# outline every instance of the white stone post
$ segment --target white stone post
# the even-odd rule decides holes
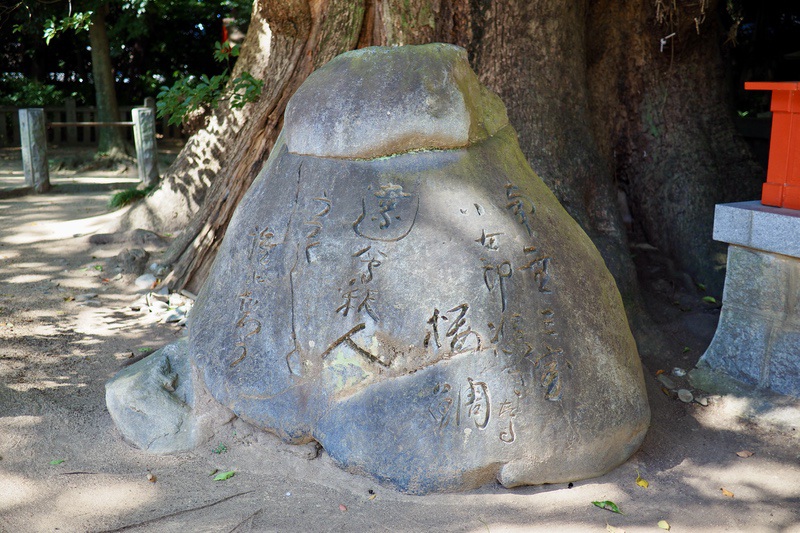
[[[22,151],[23,167],[26,185],[32,188],[37,193],[47,192],[50,188],[46,140],[45,117],[43,108],[19,109],[20,136]]]
[[[137,156],[139,179],[147,186],[154,185],[158,179],[155,115],[152,109],[148,107],[134,108],[132,111],[134,126],[134,138]]]

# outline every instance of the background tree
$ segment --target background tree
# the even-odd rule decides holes
[[[232,18],[234,23],[245,28],[250,16],[250,3],[246,0],[66,0],[49,1],[28,0],[0,9],[0,91],[11,97],[29,80],[52,87],[54,91],[75,97],[81,103],[97,102],[100,120],[115,121],[119,119],[117,102],[141,104],[146,96],[156,96],[162,85],[174,79],[203,74],[210,76],[218,74],[225,67],[213,60],[214,43],[222,38],[223,18]],[[118,128],[101,128],[101,152],[119,149],[121,138]]]
[[[171,284],[196,290],[203,282],[236,205],[265,162],[281,127],[286,102],[309,73],[343,51],[370,45],[395,45],[443,41],[463,46],[482,81],[502,97],[531,165],[594,240],[615,276],[634,320],[638,317],[636,276],[628,249],[628,236],[655,246],[673,258],[678,267],[718,295],[722,287],[724,248],[710,239],[714,203],[757,198],[763,174],[736,130],[723,44],[736,24],[717,0],[622,2],[607,0],[564,2],[553,0],[380,0],[257,0],[237,69],[266,81],[262,98],[240,111],[221,105],[204,129],[190,139],[161,186],[148,201],[131,212],[131,224],[147,222],[168,232],[185,227],[165,257],[174,267]],[[737,5],[756,5],[744,0]]]

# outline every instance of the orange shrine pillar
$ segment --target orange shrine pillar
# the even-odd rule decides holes
[[[746,82],[744,88],[748,90],[772,90],[771,109],[773,114],[767,177],[767,181],[763,184],[761,201],[763,205],[800,210],[800,82]]]

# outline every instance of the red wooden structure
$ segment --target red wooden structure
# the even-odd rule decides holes
[[[763,184],[761,204],[765,205],[800,210],[800,82],[746,82],[744,88],[748,90],[768,90],[772,92],[771,103],[771,110],[773,114],[767,175],[767,181]]]

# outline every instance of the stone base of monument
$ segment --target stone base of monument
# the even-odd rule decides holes
[[[728,263],[721,315],[715,337],[693,373],[695,381],[727,383],[731,377],[747,386],[770,390],[785,395],[800,396],[800,211],[764,206],[758,201],[716,205],[713,239],[729,243]]]
[[[154,453],[165,454],[189,451],[209,440],[216,429],[236,417],[212,398],[189,359],[186,338],[168,345],[117,373],[106,385],[106,404],[113,420],[126,440],[141,449]]]

